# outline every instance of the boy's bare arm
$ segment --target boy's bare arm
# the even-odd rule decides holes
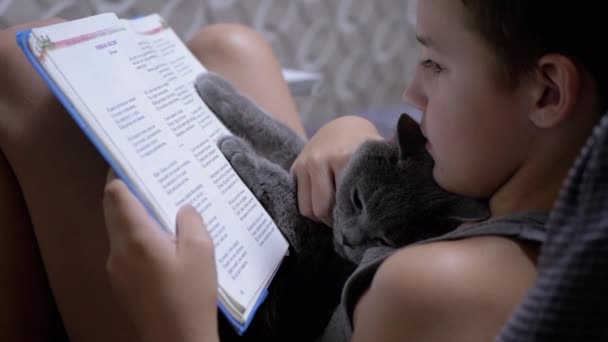
[[[382,139],[374,125],[366,119],[355,116],[344,116],[330,122],[321,128],[309,141],[293,164],[291,170],[297,181],[298,205],[300,212],[304,216],[331,226],[332,222],[332,213],[335,202],[335,194],[336,184],[343,169],[355,150],[365,141],[371,139]]]
[[[388,259],[379,269],[368,292],[360,299],[354,314],[354,341],[383,341],[396,340],[419,341],[487,341],[493,339],[533,282],[536,275],[534,260],[537,252],[535,248],[500,237],[478,237],[458,241],[433,243],[403,249]]]

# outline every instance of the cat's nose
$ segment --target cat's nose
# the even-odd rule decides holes
[[[342,234],[342,243],[344,246],[351,247],[355,247],[361,244],[363,240],[363,236],[362,236],[356,231],[350,231],[351,232],[349,235],[349,231],[346,231]]]
[[[345,235],[342,235],[341,242],[342,245],[344,246],[351,247],[353,246],[351,242],[349,240]]]

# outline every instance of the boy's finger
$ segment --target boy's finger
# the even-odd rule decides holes
[[[332,226],[333,222],[331,211],[333,208],[333,202],[335,197],[334,190],[329,169],[324,167],[325,168],[317,168],[315,173],[311,178],[312,198],[311,203],[313,212],[315,217],[328,226]]]
[[[117,175],[115,173],[111,167],[108,171],[106,178],[106,184],[115,179],[118,179]]]
[[[140,239],[157,234],[162,229],[149,214],[137,198],[131,192],[125,184],[120,180],[115,178],[109,180],[104,190],[104,195],[103,204],[105,221],[111,244],[115,245],[122,242],[126,239],[131,239],[135,238]]]
[[[297,193],[298,207],[301,214],[302,215],[308,218],[314,218],[312,207],[312,201],[311,190],[310,177],[307,171],[302,172],[297,172],[295,176],[296,176]]]
[[[176,233],[177,237],[177,246],[178,254],[187,254],[192,255],[198,260],[208,257],[213,253],[213,241],[201,216],[192,206],[187,205],[181,208],[178,212],[176,221],[177,221]]]

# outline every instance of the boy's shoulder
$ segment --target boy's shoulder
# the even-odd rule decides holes
[[[460,332],[454,331],[450,333],[467,333],[476,334],[489,331],[496,332],[534,281],[536,274],[535,262],[538,251],[534,245],[499,236],[481,236],[458,240],[443,241],[417,245],[401,249],[385,260],[379,268],[368,291],[360,300],[355,310],[354,317],[355,324],[370,321],[370,315],[383,322],[393,322],[382,329],[398,329],[399,337],[416,329],[416,334],[424,333],[424,326],[430,327],[445,324],[452,326],[456,323]],[[418,336],[422,339],[431,339],[431,336]],[[480,329],[480,324],[489,329]]]
[[[378,268],[373,284],[384,279],[394,282],[405,281],[403,277],[392,278],[393,276],[408,273],[415,275],[421,280],[434,281],[449,280],[455,287],[460,282],[464,282],[463,287],[467,288],[471,287],[469,276],[475,279],[490,281],[514,273],[520,273],[534,277],[536,273],[536,257],[538,253],[537,245],[514,239],[501,236],[486,235],[454,240],[448,240],[421,244],[401,249],[392,255]],[[502,272],[497,272],[498,268]]]

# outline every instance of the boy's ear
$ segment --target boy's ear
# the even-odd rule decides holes
[[[539,59],[534,77],[535,90],[534,93],[535,107],[531,113],[530,118],[535,125],[540,128],[547,128],[552,127],[558,124],[568,117],[573,111],[578,100],[581,86],[581,72],[573,60],[563,55],[557,54],[548,54]]]
[[[422,134],[419,124],[411,117],[407,113],[402,113],[397,124],[396,143],[400,150],[401,156],[404,157],[412,156],[416,154],[424,148],[424,144],[426,140]]]

